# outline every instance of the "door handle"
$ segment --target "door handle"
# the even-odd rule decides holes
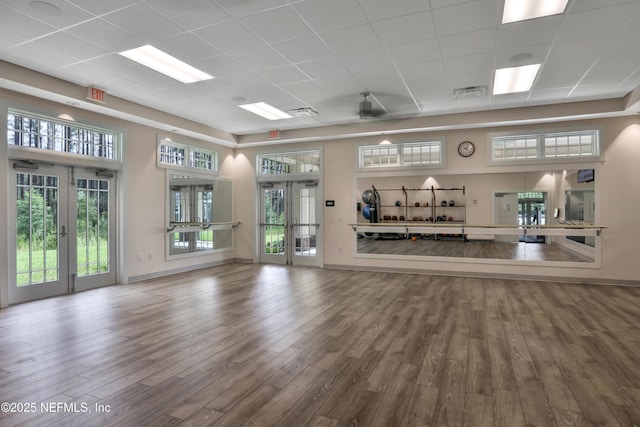
[[[66,237],[67,236],[66,227],[67,226],[63,225],[61,227],[61,232],[58,234],[62,237]]]

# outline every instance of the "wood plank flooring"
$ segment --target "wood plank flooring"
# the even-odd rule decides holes
[[[0,310],[0,401],[12,404],[0,412],[0,426],[343,426],[638,426],[640,417],[640,288],[333,270],[266,265],[232,264],[200,271],[23,304]]]

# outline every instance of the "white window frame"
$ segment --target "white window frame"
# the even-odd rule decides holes
[[[445,143],[444,139],[418,142],[411,142],[391,144],[362,145],[358,147],[358,167],[361,169],[384,168],[410,168],[415,167],[426,168],[440,168],[444,166],[445,156]],[[417,149],[421,157],[426,154],[426,157],[433,157],[433,151],[438,151],[438,159],[434,161],[427,159],[423,161],[410,161],[405,152],[408,149],[414,150]],[[427,153],[422,153],[423,149],[427,149]],[[377,155],[377,159],[373,158]]]
[[[121,149],[123,138],[122,132],[35,113],[10,108],[7,112],[7,145],[14,153],[23,152],[36,153],[43,156],[53,156],[80,159],[84,162],[107,164],[113,165],[121,163]],[[33,132],[27,132],[13,128],[9,128],[8,123],[9,116],[38,121],[38,128]],[[12,138],[9,137],[9,133],[19,133],[23,135],[31,135],[40,140],[35,146],[30,144],[26,145],[11,143]],[[108,155],[96,155],[96,148],[103,144],[96,144],[95,137],[111,139],[110,144],[104,146],[104,151],[108,152]],[[70,138],[65,133],[70,130],[75,131],[77,139]],[[43,131],[40,127],[43,123],[47,125],[48,129]],[[63,131],[66,135],[58,135],[58,131]],[[72,144],[76,144],[77,149],[71,149]],[[55,134],[50,134],[52,129]],[[84,149],[80,150],[81,145]]]
[[[219,155],[217,151],[205,149],[197,146],[180,143],[165,137],[158,136],[157,147],[157,167],[162,168],[218,175],[219,171]],[[165,149],[171,148],[170,152]],[[207,160],[206,156],[211,156]]]
[[[585,130],[577,130],[537,133],[494,135],[490,137],[490,157],[489,162],[493,164],[500,164],[563,161],[581,161],[598,159],[600,155],[600,133],[599,129],[587,129]],[[554,140],[556,144],[549,144]],[[563,144],[557,144],[560,140]]]
[[[259,177],[270,177],[299,175],[316,175],[320,174],[321,168],[321,164],[322,154],[320,149],[311,150],[269,153],[256,154],[256,175]],[[303,162],[298,160],[302,159],[306,156],[317,156],[318,160],[317,165]],[[264,162],[272,162],[274,167],[269,167],[266,172]]]

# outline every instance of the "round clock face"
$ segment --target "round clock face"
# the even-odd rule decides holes
[[[458,152],[461,156],[465,157],[469,157],[474,153],[475,149],[475,147],[473,143],[469,141],[464,141],[459,144],[458,148]]]

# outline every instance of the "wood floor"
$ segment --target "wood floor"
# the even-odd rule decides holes
[[[180,275],[28,303],[0,310],[0,401],[21,412],[0,412],[0,425],[51,426],[306,426],[639,426],[640,420],[640,288],[329,270],[262,265],[233,264]]]

